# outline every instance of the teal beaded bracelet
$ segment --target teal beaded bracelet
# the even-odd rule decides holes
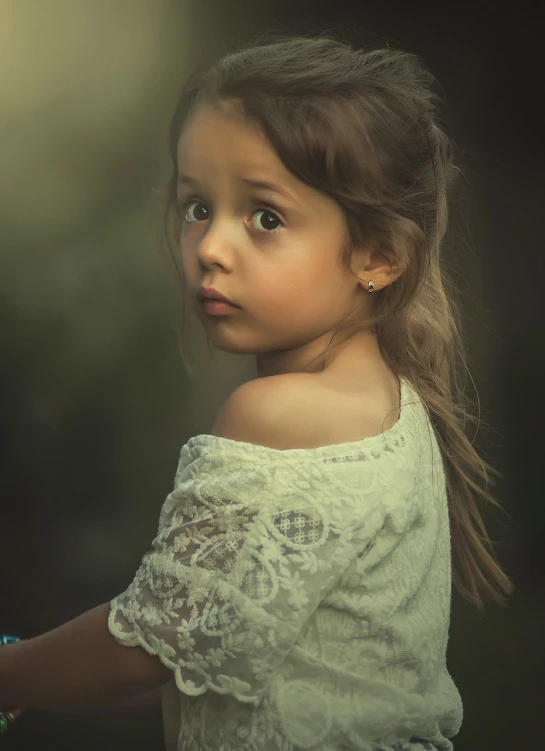
[[[15,715],[10,710],[0,710],[0,733],[6,732],[16,721]],[[7,635],[0,635],[0,647],[11,643],[21,642],[19,637]]]

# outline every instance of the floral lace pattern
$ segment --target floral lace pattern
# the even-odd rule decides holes
[[[450,539],[444,477],[439,451],[423,405],[408,384],[402,381],[402,408],[398,422],[384,434],[360,441],[311,449],[279,450],[204,434],[191,438],[182,448],[173,488],[162,508],[157,535],[129,587],[110,602],[109,632],[125,646],[139,645],[173,670],[173,681],[165,686],[163,710],[168,751],[266,751],[365,749],[380,751],[452,750],[450,738],[458,732],[462,717],[462,702],[445,666],[450,610]]]

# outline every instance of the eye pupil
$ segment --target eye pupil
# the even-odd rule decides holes
[[[196,204],[193,210],[194,211],[195,219],[200,220],[208,218],[206,215],[207,211],[207,209],[200,203],[196,203]],[[198,217],[198,213],[199,209],[203,209],[205,214],[205,216]]]
[[[262,216],[260,220],[265,229],[276,229],[276,226],[269,226],[265,218],[268,217],[268,220],[274,224],[275,222],[279,222],[279,219],[272,213],[267,211],[263,211]]]

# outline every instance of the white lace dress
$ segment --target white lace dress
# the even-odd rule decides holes
[[[167,751],[324,751],[449,750],[462,722],[462,701],[446,667],[451,591],[451,549],[444,472],[435,436],[420,398],[407,382],[402,380],[400,420],[386,432],[363,440],[309,449],[280,450],[205,434],[192,437],[182,448],[173,488],[162,508],[157,535],[129,587],[112,600],[108,625],[111,633],[123,646],[139,645],[172,669],[172,681],[164,686],[163,705],[165,740]]]

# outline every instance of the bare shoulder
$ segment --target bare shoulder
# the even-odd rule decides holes
[[[211,430],[211,434],[233,440],[271,447],[277,449],[306,448],[308,443],[308,427],[302,419],[301,400],[307,381],[299,376],[305,374],[283,374],[251,380],[241,385],[232,392],[218,412]]]
[[[389,429],[398,420],[399,410],[394,392],[390,388],[354,386],[346,389],[346,383],[333,385],[310,374],[297,373],[260,378],[244,383],[231,394],[218,412],[210,433],[218,436],[281,450],[294,449],[306,449],[362,440],[379,434]]]

